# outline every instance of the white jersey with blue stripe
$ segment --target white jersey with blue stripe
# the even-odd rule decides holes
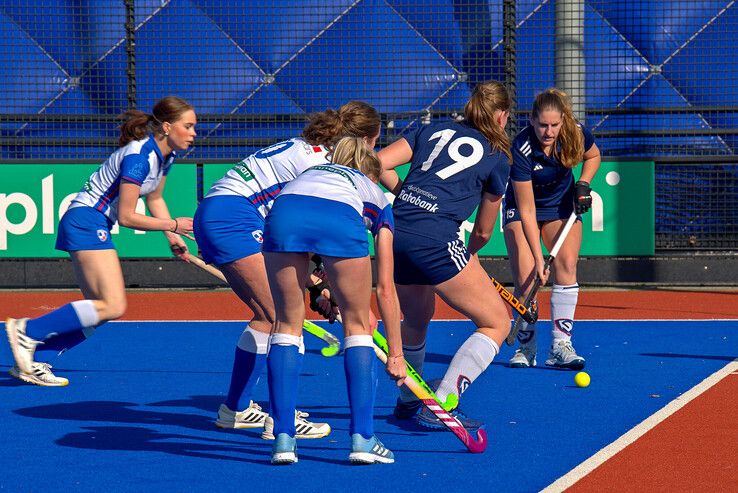
[[[265,218],[276,196],[280,193],[284,186],[309,167],[328,162],[326,156],[328,151],[325,147],[311,145],[301,138],[295,138],[272,145],[257,152],[238,163],[221,178],[212,185],[205,198],[220,195],[242,195],[255,206]]]
[[[335,164],[326,164],[311,167],[285,186],[281,194],[291,194],[316,197],[337,202],[345,203],[355,209],[358,214],[362,216],[366,227],[373,235],[377,234],[382,227],[387,227],[394,232],[394,221],[391,206],[383,192],[377,185],[358,170]],[[330,228],[330,218],[326,218],[328,226]]]
[[[144,139],[133,141],[115,151],[90,177],[72,201],[70,208],[85,206],[91,207],[101,212],[113,222],[117,222],[119,195],[121,181],[127,181],[140,186],[139,196],[145,196],[157,189],[163,176],[167,175],[176,157],[176,153],[172,152],[169,158],[165,161],[152,135]]]

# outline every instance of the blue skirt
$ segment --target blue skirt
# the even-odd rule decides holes
[[[292,194],[278,196],[265,220],[263,252],[311,252],[331,257],[346,258],[365,257],[369,255],[368,234],[361,215],[352,207],[344,203],[316,197]]]

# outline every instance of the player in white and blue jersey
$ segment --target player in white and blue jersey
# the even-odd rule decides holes
[[[600,165],[600,152],[590,131],[576,122],[568,96],[560,90],[550,89],[537,95],[533,105],[529,125],[518,134],[512,145],[513,165],[505,197],[504,214],[504,233],[515,284],[515,296],[524,297],[531,288],[536,274],[545,282],[548,276],[544,269],[541,239],[547,248],[551,248],[571,213],[583,214],[589,210],[592,201],[590,183]],[[576,370],[584,368],[585,359],[576,353],[571,341],[574,317],[579,291],[576,270],[582,235],[582,221],[577,221],[569,232],[553,262],[555,278],[551,293],[552,345],[545,363],[553,367]],[[520,345],[509,362],[511,367],[524,368],[536,365],[536,325],[522,321],[517,337]],[[575,183],[572,169],[583,160],[581,178]]]
[[[401,183],[395,171],[384,171],[381,182],[396,195],[393,206],[396,228],[394,252],[396,264],[395,279],[404,318],[402,326],[403,350],[407,361],[420,373],[423,367],[427,328],[435,310],[435,294],[439,295],[445,302],[475,323],[477,330],[458,350],[436,392],[443,401],[451,392],[459,397],[493,360],[509,331],[509,315],[505,305],[476,256],[476,252],[488,241],[498,214],[510,168],[509,141],[504,131],[511,105],[509,94],[499,82],[491,81],[477,85],[465,107],[463,121],[439,123],[423,126],[379,152],[385,170],[391,170],[407,161],[411,163],[407,178]],[[404,387],[394,411],[396,418],[407,419],[416,414],[422,403]],[[469,217],[477,206],[479,212],[467,247],[459,236],[460,224]],[[436,428],[443,427],[434,415],[425,409],[418,416],[419,423]],[[462,422],[471,429],[481,424],[456,411]]]
[[[293,421],[297,392],[297,383],[302,362],[302,323],[305,317],[303,286],[307,276],[310,253],[318,253],[324,260],[326,272],[332,283],[332,293],[341,309],[345,334],[344,345],[344,362],[351,413],[350,428],[352,447],[349,460],[355,463],[392,463],[394,456],[374,435],[373,412],[377,380],[370,310],[372,274],[366,229],[374,236],[377,267],[377,303],[386,328],[390,356],[385,369],[393,379],[402,380],[406,375],[401,349],[399,304],[393,280],[392,242],[393,238],[393,218],[391,206],[376,182],[381,171],[380,161],[370,148],[374,143],[353,137],[344,137],[332,153],[333,164],[319,165],[308,169],[287,185],[277,198],[266,220],[263,247],[271,291],[276,310],[276,318],[270,344],[268,363],[270,398],[276,439],[272,454],[272,463],[287,464],[297,462],[295,442],[296,429]]]
[[[365,139],[370,146],[374,146],[380,127],[380,118],[375,109],[364,102],[350,101],[336,110],[330,109],[313,115],[299,138],[291,139],[260,150],[237,164],[212,186],[197,210],[194,222],[195,236],[205,262],[216,264],[225,275],[232,289],[254,313],[237,344],[229,389],[224,403],[219,407],[216,425],[222,428],[265,428],[262,437],[272,439],[273,422],[261,406],[251,399],[254,387],[266,365],[267,343],[274,319],[274,306],[271,297],[261,248],[264,240],[264,221],[276,197],[288,183],[305,170],[316,165],[329,163],[327,155],[342,136],[347,135]],[[295,417],[299,438],[320,438],[331,432],[327,423],[313,423],[306,420],[308,414],[298,411]],[[321,314],[328,315],[324,308]]]
[[[186,216],[172,219],[162,195],[167,175],[179,152],[185,150],[193,143],[195,136],[196,115],[192,106],[181,98],[168,96],[156,103],[150,116],[135,109],[125,113],[119,141],[120,147],[91,176],[73,200],[60,221],[56,249],[69,252],[79,286],[85,299],[73,302],[35,319],[7,319],[6,330],[16,364],[10,371],[11,375],[27,382],[45,386],[62,386],[68,384],[68,379],[53,375],[48,360],[84,341],[99,325],[122,316],[127,308],[123,275],[117,253],[111,239],[111,228],[116,221],[122,226],[147,231],[164,231],[173,253],[177,255],[187,254],[186,245],[179,235],[192,232],[192,219]],[[140,196],[145,197],[151,217],[135,211]]]

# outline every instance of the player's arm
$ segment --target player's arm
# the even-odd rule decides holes
[[[139,184],[121,180],[119,197],[118,212],[118,221],[121,226],[144,231],[173,231],[177,225],[174,219],[167,218],[151,217],[144,214],[139,214],[136,210],[140,189]]]
[[[599,149],[595,143],[583,154],[582,173],[579,180],[590,183],[599,169],[601,162],[601,157]]]
[[[167,205],[163,195],[163,191],[167,176],[163,176],[159,184],[156,189],[145,197],[146,203],[151,215],[157,218],[168,219],[172,219]],[[188,251],[187,246],[182,238],[177,234],[171,231],[163,231],[174,255],[179,257],[185,261],[188,257],[185,255]]]
[[[395,170],[396,167],[407,163],[412,159],[412,149],[406,139],[401,138],[378,152],[378,156],[382,164],[383,171],[380,177],[380,183],[388,190],[396,196],[399,192],[403,183]]]
[[[499,212],[503,197],[485,192],[479,205],[474,225],[469,238],[468,249],[472,255],[476,254],[482,247],[487,244],[492,234]]]
[[[375,238],[375,254],[377,269],[376,295],[379,312],[384,324],[389,350],[389,355],[386,370],[390,375],[400,386],[406,375],[406,370],[402,347],[402,341],[400,327],[400,312],[399,301],[394,280],[393,237],[393,233],[387,228],[382,226]]]
[[[544,262],[540,239],[540,231],[537,223],[535,202],[532,181],[517,181],[511,180],[514,191],[517,204],[521,219],[522,228],[528,244],[535,260],[538,276],[545,282],[548,276],[544,270]]]

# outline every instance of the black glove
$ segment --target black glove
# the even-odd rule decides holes
[[[586,213],[591,207],[592,203],[591,188],[588,182],[579,180],[575,183],[575,211],[578,215]]]
[[[331,324],[335,322],[336,316],[334,308],[337,305],[330,299],[330,308],[327,312],[320,307],[322,306],[318,303],[318,299],[322,296],[323,289],[330,289],[327,281],[322,281],[308,288],[310,303],[309,305],[312,310],[318,313],[331,323]]]

